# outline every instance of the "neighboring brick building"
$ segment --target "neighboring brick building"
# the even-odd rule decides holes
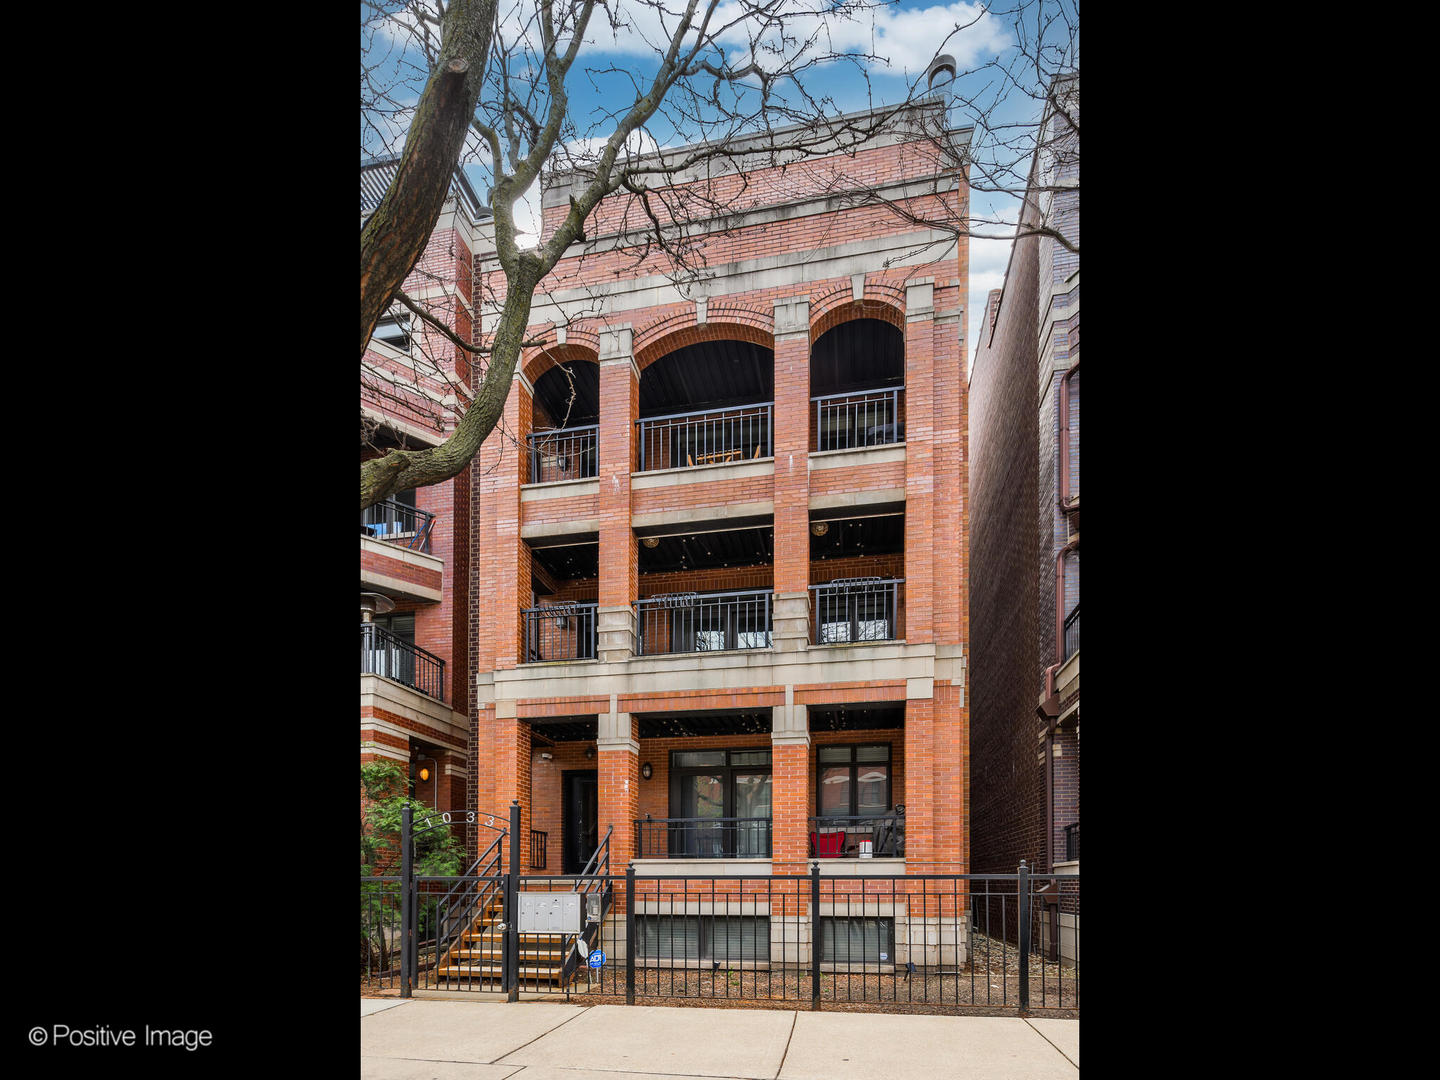
[[[945,101],[936,97],[858,149],[737,174],[716,161],[707,181],[727,211],[702,222],[705,281],[677,286],[656,250],[640,260],[615,242],[645,222],[627,194],[602,200],[578,244],[536,288],[527,340],[502,419],[466,473],[451,485],[418,493],[449,524],[438,601],[412,596],[418,644],[427,621],[446,666],[446,724],[470,722],[464,806],[502,819],[513,799],[520,803],[523,872],[578,873],[608,830],[612,873],[634,861],[638,874],[805,874],[817,858],[826,876],[963,873],[970,869],[967,544],[966,239],[852,195],[858,183],[959,226],[969,204],[965,176],[953,165],[970,132],[944,131]],[[453,729],[380,705],[394,681],[372,676],[371,731],[398,754],[422,727],[431,747],[454,747]],[[429,250],[471,248],[475,282],[504,293],[487,222],[467,239],[457,224]],[[559,176],[542,193],[546,235],[570,205],[568,179]],[[928,910],[952,919],[927,945],[964,950],[955,898]]]
[[[470,690],[465,665],[471,621],[467,591],[455,583],[468,581],[471,546],[468,473],[451,482],[403,492],[361,513],[362,655],[361,668],[361,760],[390,759],[407,767],[416,799],[442,810],[466,807]],[[464,351],[399,306],[376,327],[361,371],[362,461],[392,446],[414,448],[439,444],[454,426],[456,394],[469,395],[470,363]],[[472,333],[472,270],[488,211],[483,209],[459,172],[424,254],[403,288],[442,322],[468,338]],[[361,222],[375,209],[394,172],[397,158],[367,161],[361,168]]]
[[[973,431],[971,609],[975,659],[972,687],[973,761],[972,869],[978,873],[1013,873],[1022,858],[1039,872],[1079,873],[1079,257],[1051,237],[1017,235],[1002,289],[991,292],[970,380]],[[1034,166],[1022,220],[1026,227],[1042,217],[1078,246],[1079,216],[1078,189],[1078,136],[1062,136],[1061,119],[1047,117],[1046,139],[1057,147]],[[1078,113],[1078,80],[1066,85]]]

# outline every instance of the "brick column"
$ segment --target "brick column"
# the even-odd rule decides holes
[[[638,717],[617,710],[613,694],[611,711],[598,716],[597,746],[598,824],[600,838],[613,826],[610,843],[611,874],[623,874],[627,863],[634,857],[634,832],[638,811],[640,776]]]
[[[933,598],[935,557],[932,547],[934,528],[934,462],[933,443],[935,427],[933,372],[933,286],[927,278],[920,283],[907,285],[905,345],[906,428],[905,486],[906,490],[905,536],[904,633],[907,643],[934,642]]]
[[[530,605],[531,573],[531,550],[520,537],[520,488],[525,479],[525,455],[512,446],[499,447],[499,461],[493,480],[495,487],[494,548],[496,573],[488,580],[493,589],[493,602],[485,604],[485,616],[494,622],[494,669],[514,668],[519,661],[523,639],[523,627],[520,610]],[[517,371],[504,410],[504,426],[523,445],[532,428],[533,388],[523,374]],[[489,438],[506,439],[497,429]]]
[[[803,874],[808,872],[809,841],[808,818],[812,780],[809,769],[810,749],[807,707],[793,703],[793,686],[786,686],[787,705],[773,708],[772,733],[772,867],[774,874]]]
[[[517,703],[512,700],[501,699],[496,701],[491,745],[480,748],[479,752],[490,760],[494,772],[493,807],[479,806],[480,812],[498,815],[497,824],[506,825],[512,799],[518,800],[521,807],[521,835],[511,839],[521,845],[522,860],[527,857],[531,814],[531,727],[528,722],[517,718]]]
[[[904,749],[906,824],[906,868],[909,873],[931,873],[930,863],[937,857],[936,840],[937,827],[932,772],[935,760],[934,703],[931,698],[906,697],[904,721],[905,731]],[[930,680],[909,680],[918,683]]]
[[[625,327],[604,331],[600,336],[600,366],[598,453],[599,575],[597,621],[597,658],[607,661],[624,661],[633,655],[635,645],[633,603],[638,591],[638,546],[631,524],[630,478],[636,462],[635,423],[638,417],[639,373],[633,358],[631,328]]]
[[[809,578],[808,451],[810,435],[810,335],[808,298],[789,298],[775,302],[773,443],[775,454],[773,485],[774,517],[774,646],[780,652],[804,650],[809,636]]]

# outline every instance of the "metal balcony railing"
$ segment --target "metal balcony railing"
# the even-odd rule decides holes
[[[444,673],[445,662],[427,651],[398,637],[375,623],[362,623],[361,673],[385,677],[408,686],[439,701],[443,701]]]
[[[361,528],[362,534],[426,553],[430,553],[430,537],[435,515],[395,500],[384,500],[362,510]]]
[[[857,858],[865,850],[863,845],[868,843],[871,855],[875,857],[904,856],[905,828],[904,817],[897,810],[876,816],[852,815],[830,815],[809,817],[811,856],[818,858]]]
[[[652,596],[635,602],[639,655],[649,655],[768,648],[772,645],[772,592],[767,590],[702,594],[692,592]]]
[[[564,660],[594,659],[596,654],[596,603],[580,603],[568,602],[523,610],[525,663]]]
[[[827,584],[810,586],[814,593],[812,642],[816,644],[828,644],[892,640],[900,638],[900,586],[905,579],[884,579],[877,577],[837,579]]]
[[[537,431],[528,436],[527,441],[530,454],[529,483],[542,483],[596,477],[598,471],[597,424],[583,427]]]
[[[770,818],[648,818],[636,821],[636,858],[770,858],[772,843],[772,822]]]
[[[1076,822],[1066,826],[1064,830],[1066,858],[1067,861],[1075,861],[1080,859],[1080,824]]]
[[[772,402],[723,409],[650,417],[637,421],[639,449],[639,471],[650,471],[749,460],[773,455]]]
[[[1064,638],[1063,642],[1064,654],[1063,659],[1067,660],[1080,650],[1080,607],[1078,603],[1065,619],[1063,625]]]
[[[810,399],[815,406],[814,450],[819,451],[847,449],[900,442],[904,441],[904,386],[821,396]]]
[[[546,869],[548,836],[548,832],[531,829],[530,834],[530,867],[532,871]]]

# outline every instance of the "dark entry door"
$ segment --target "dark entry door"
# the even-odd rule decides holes
[[[563,790],[562,811],[563,815],[562,860],[562,874],[580,874],[598,845],[598,775],[596,770],[579,771],[565,771],[562,776]]]

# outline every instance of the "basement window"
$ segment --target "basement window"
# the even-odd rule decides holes
[[[864,917],[821,917],[819,921],[821,938],[821,961],[825,963],[845,964],[852,963],[885,963],[894,961],[895,951],[894,919],[889,917],[878,918]]]
[[[753,916],[642,916],[636,915],[637,956],[648,959],[718,961],[721,965],[769,960],[769,918]]]

